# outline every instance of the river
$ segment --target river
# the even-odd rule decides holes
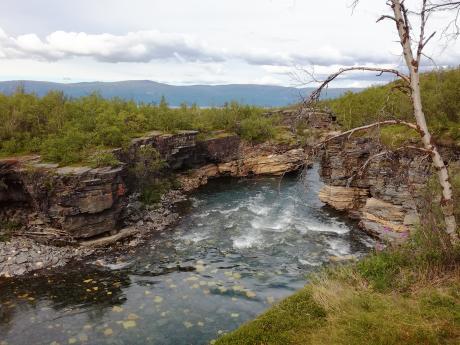
[[[325,208],[316,196],[321,185],[316,168],[309,170],[302,182],[296,177],[244,179],[219,179],[211,182],[194,194],[185,205],[182,218],[178,225],[169,231],[155,236],[139,249],[127,249],[125,253],[86,265],[69,265],[62,270],[39,276],[0,282],[0,344],[159,344],[164,345],[205,344],[258,315],[278,300],[291,294],[306,283],[308,273],[318,269],[335,257],[365,255],[374,244],[372,240],[340,215]]]

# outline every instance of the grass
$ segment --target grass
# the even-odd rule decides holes
[[[359,262],[326,268],[311,277],[311,281],[302,290],[282,301],[254,320],[247,323],[216,341],[217,345],[267,345],[310,344],[314,345],[335,344],[352,345],[367,344],[380,345],[460,344],[460,249],[448,245],[442,233],[429,233],[428,228],[420,228],[407,243],[399,247],[390,247],[383,251],[374,253]]]

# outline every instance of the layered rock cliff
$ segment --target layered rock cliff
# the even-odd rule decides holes
[[[321,175],[326,185],[320,192],[320,199],[325,203],[339,210],[345,211],[352,217],[360,220],[360,226],[367,231],[379,237],[391,240],[405,238],[407,233],[418,220],[417,203],[431,173],[431,163],[429,157],[418,152],[408,151],[389,152],[369,161],[370,157],[385,150],[373,138],[352,138],[350,139],[338,139],[328,143],[321,157]],[[360,169],[366,164],[365,170]]]
[[[208,179],[225,176],[238,177],[243,177],[259,175],[263,175],[280,176],[286,173],[296,171],[305,166],[307,159],[307,155],[303,149],[292,149],[282,153],[258,153],[255,149],[252,154],[247,154],[238,159],[222,163],[209,164],[199,168],[191,170],[186,173],[179,175],[179,179],[184,191],[191,191],[208,182]],[[245,150],[241,147],[241,151]]]

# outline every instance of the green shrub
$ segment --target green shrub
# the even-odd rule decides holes
[[[172,185],[169,180],[165,179],[158,179],[154,184],[142,187],[141,189],[140,200],[144,203],[148,205],[152,205],[160,202],[162,196],[167,192],[172,189]]]
[[[160,171],[167,166],[166,162],[162,160],[160,154],[154,147],[150,146],[142,146],[136,154],[135,162],[133,166],[130,170],[135,177],[138,182],[144,187],[155,183]]]
[[[382,144],[391,149],[396,149],[401,147],[408,143],[413,142],[417,143],[420,139],[420,135],[416,131],[412,129],[408,129],[405,125],[396,125],[394,126],[385,126],[380,129],[380,137]]]
[[[258,142],[262,142],[273,138],[275,134],[275,130],[272,121],[272,119],[268,118],[252,116],[248,118],[241,121],[240,128],[238,132],[242,138],[251,141]]]
[[[90,166],[90,167],[94,168],[107,167],[114,167],[120,165],[120,162],[115,156],[112,152],[102,151],[98,152],[97,152],[90,157],[88,162]]]
[[[7,221],[1,221],[0,224],[0,242],[4,242],[10,240],[14,232],[20,229],[22,225],[21,223],[15,220],[9,220]]]

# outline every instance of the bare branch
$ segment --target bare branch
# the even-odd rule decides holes
[[[420,16],[420,36],[418,44],[417,53],[417,60],[419,64],[420,62],[422,51],[426,43],[428,42],[434,34],[431,35],[425,43],[424,44],[425,38],[425,30],[427,19],[427,17],[429,13],[426,12],[427,0],[423,0],[422,10]]]
[[[392,16],[388,15],[382,15],[382,16],[378,18],[376,22],[378,23],[383,20],[385,19],[389,19],[395,21],[396,23],[396,18]]]
[[[432,38],[436,35],[436,31],[432,33],[422,44],[421,50],[423,50],[423,49]]]
[[[438,3],[430,4],[426,9],[427,12],[440,11],[447,11],[454,10],[460,8],[460,1],[446,1],[442,3]]]
[[[304,102],[304,106],[308,106],[317,101],[318,101],[322,91],[334,80],[339,76],[344,73],[351,71],[366,71],[379,72],[380,74],[387,73],[393,74],[397,76],[410,85],[410,81],[409,77],[399,71],[395,69],[379,68],[359,66],[360,67],[350,67],[341,69],[337,72],[331,75],[310,95],[309,99]]]
[[[365,126],[357,127],[326,139],[320,143],[315,146],[317,148],[322,146],[328,142],[332,141],[339,138],[346,136],[350,137],[352,135],[356,132],[365,131],[371,129],[375,127],[391,125],[403,125],[415,130],[420,133],[420,129],[417,125],[413,123],[395,119],[393,120],[387,120],[373,123]]]

